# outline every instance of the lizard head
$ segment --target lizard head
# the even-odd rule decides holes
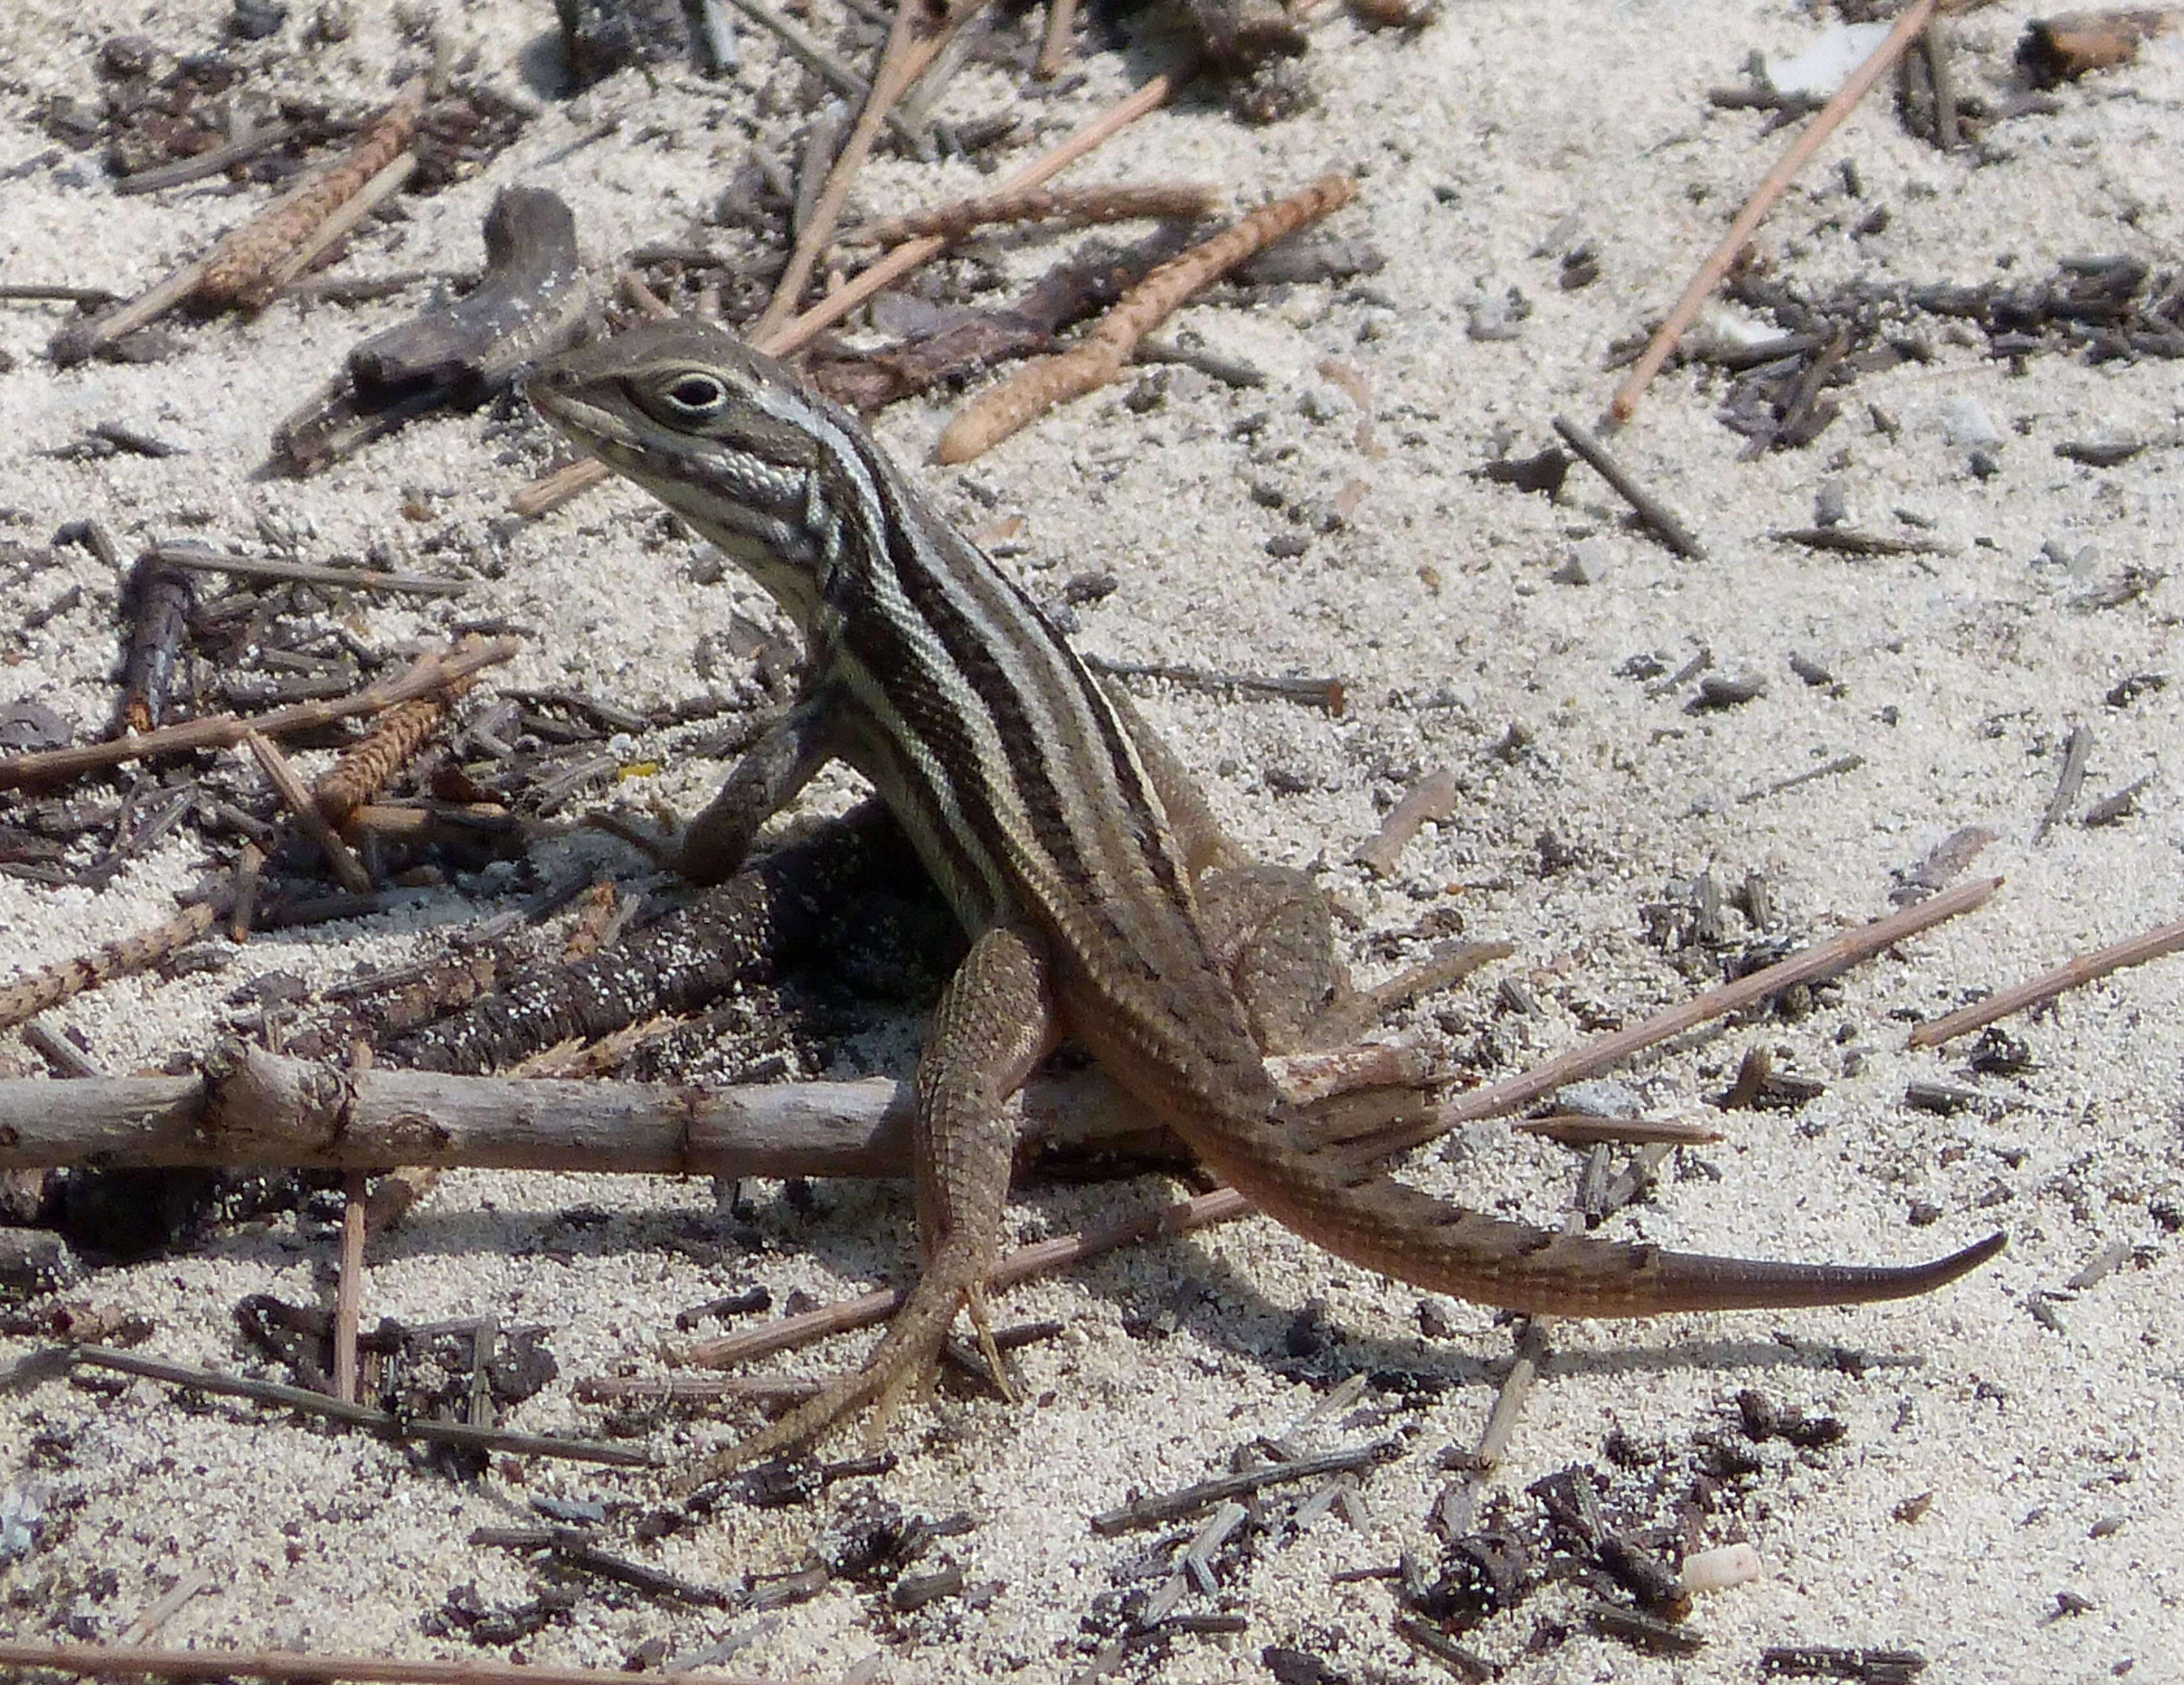
[[[645,488],[731,555],[808,631],[818,610],[830,561],[828,476],[856,458],[845,418],[834,405],[809,392],[790,370],[717,329],[689,321],[650,322],[555,360],[532,376],[526,390],[535,409],[577,444]]]

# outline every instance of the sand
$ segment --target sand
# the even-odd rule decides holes
[[[2171,671],[2179,602],[2176,365],[2003,358],[1967,325],[1923,319],[1930,354],[1839,394],[1844,413],[1812,444],[1745,459],[1718,415],[1724,378],[1671,371],[1614,442],[1704,538],[1704,560],[1680,559],[1623,524],[1619,501],[1584,468],[1555,499],[1491,483],[1471,471],[1530,453],[1557,411],[1596,417],[1611,349],[1669,303],[1787,138],[1710,106],[1753,53],[1797,50],[1826,25],[1805,8],[1639,3],[1451,5],[1415,36],[1313,24],[1315,111],[1248,129],[1211,103],[1149,117],[1079,170],[1083,179],[1209,179],[1241,207],[1338,168],[1359,175],[1331,232],[1379,247],[1368,282],[1236,293],[1192,305],[1173,325],[1263,370],[1256,390],[1172,371],[1163,398],[1126,405],[1137,371],[963,469],[929,466],[945,410],[913,402],[876,425],[952,515],[1021,522],[1007,562],[1037,596],[1111,572],[1116,589],[1076,611],[1086,650],[1344,681],[1341,717],[1273,700],[1141,686],[1141,706],[1254,853],[1315,870],[1370,978],[1425,945],[1406,933],[1506,938],[1516,955],[1472,985],[1390,1022],[1446,1059],[1494,1076],[1680,997],[1718,973],[1718,957],[1669,954],[1641,911],[1763,873],[1772,922],[1728,930],[1793,945],[1877,915],[1917,863],[1970,825],[1994,838],[1970,869],[2008,881],[1983,910],[1861,967],[1797,1019],[1743,1023],[1685,1039],[1618,1074],[1649,1111],[1715,1117],[1707,1103],[1763,1046],[1825,1091],[1802,1107],[1724,1115],[1616,1233],[1691,1249],[1905,1262],[2006,1230],[2009,1249],[1975,1276],[1923,1302],[1857,1309],[1570,1324],[1486,1492],[1529,1526],[1527,1487],[1571,1465],[1667,1495],[1639,1510],[1696,1546],[1748,1540],[1755,1582],[1698,1601],[1705,1649],[1664,1658],[1586,1627],[1582,1597],[1557,1584],[1465,1638],[1512,1680],[1750,1680],[1763,1646],[1908,1648],[1930,1681],[2184,1678],[2179,963],[2130,971],[2011,1025],[2035,1063],[2016,1076],[1972,1076],[1963,1048],[1908,1052],[1908,1024],[2177,914],[2173,755],[2184,690],[2121,682]],[[655,1640],[682,1657],[748,1633],[733,1664],[774,1678],[1073,1677],[1112,1628],[1095,1626],[1159,1533],[1095,1537],[1086,1519],[1143,1491],[1198,1481],[1306,1414],[1329,1379],[1378,1377],[1360,1409],[1301,1436],[1312,1449],[1397,1437],[1353,1507],[1219,1559],[1218,1592],[1179,1606],[1246,1617],[1240,1636],[1182,1636],[1123,1672],[1178,1680],[1268,1677],[1262,1651],[1317,1654],[1343,1677],[1435,1677],[1395,1632],[1390,1567],[1406,1553],[1440,1573],[1436,1453],[1476,1442],[1511,1346],[1492,1314],[1373,1276],[1259,1220],[1115,1258],[1008,1293],[1005,1319],[1058,1319],[1064,1331],[1020,1358],[1021,1408],[953,1390],[896,1424],[894,1470],[800,1507],[721,1514],[658,1543],[604,1542],[681,1576],[730,1586],[794,1568],[872,1503],[969,1515],[939,1541],[976,1593],[900,1614],[858,1585],[761,1616],[647,1599],[595,1581],[517,1653],[616,1667]],[[655,706],[704,689],[690,670],[700,638],[766,609],[612,488],[528,525],[506,503],[548,460],[529,421],[443,416],[411,427],[318,479],[254,480],[273,422],[415,297],[183,328],[167,360],[56,371],[42,356],[58,307],[0,307],[0,538],[42,544],[64,522],[95,518],[129,555],[157,537],[253,544],[261,516],[314,555],[376,554],[471,579],[460,604],[344,603],[344,623],[377,644],[432,636],[458,618],[503,616],[532,634],[493,683],[583,687]],[[420,1619],[473,1582],[489,1604],[521,1604],[541,1582],[521,1558],[465,1541],[477,1526],[531,1524],[529,1499],[600,1499],[624,1520],[659,1498],[656,1477],[499,1459],[486,1479],[458,1482],[400,1449],[142,1382],[0,1394],[0,1490],[43,1514],[31,1548],[0,1568],[0,1632],[114,1638],[182,1576],[208,1588],[168,1620],[162,1642],[460,1655]],[[911,1218],[900,1191],[823,1186],[810,1214],[749,1189],[767,1246],[707,1269],[675,1236],[716,1231],[702,1184],[468,1172],[373,1250],[365,1314],[429,1321],[486,1314],[549,1327],[561,1377],[515,1414],[528,1431],[594,1431],[600,1412],[572,1398],[574,1377],[655,1371],[674,1311],[749,1282],[822,1298],[907,1267]],[[1858,279],[1905,284],[2048,276],[2063,257],[2121,254],[2173,267],[2184,181],[2184,53],[2148,51],[1947,155],[1903,131],[1883,91],[1830,143],[1758,242],[1772,276],[1811,297]],[[521,81],[551,19],[492,0],[437,21],[459,60],[539,107],[523,134],[476,177],[361,235],[352,274],[475,266],[484,208],[511,182],[549,187],[574,206],[587,254],[681,237],[744,158],[754,125],[777,141],[803,92],[768,42],[719,82],[633,75],[546,98]],[[117,197],[94,156],[53,149],[41,101],[97,98],[96,50],[120,31],[174,53],[214,46],[225,8],[109,0],[9,6],[0,19],[0,279],[136,289],[195,254],[265,190]],[[382,919],[255,940],[219,975],[114,984],[50,1016],[112,1071],[204,1047],[260,970],[323,980],[492,911],[490,883],[443,890]],[[225,1368],[254,1366],[232,1323],[254,1292],[309,1303],[331,1292],[329,1231],[292,1218],[215,1230],[185,1251],[92,1272],[75,1299],[148,1319],[143,1348]],[[91,736],[103,728],[119,639],[115,580],[81,547],[0,578],[0,703],[35,697]],[[0,878],[0,970],[62,960],[161,918],[206,862],[173,840],[89,894]],[[1411,1173],[1427,1186],[1509,1214],[1557,1221],[1575,1181],[1567,1151],[1467,1130]],[[420,53],[357,7],[348,42],[305,60],[304,90],[356,109]],[[1443,767],[1459,809],[1382,881],[1349,862],[1412,778]],[[1060,1232],[1165,1193],[1153,1180],[1028,1187],[1011,1214],[1018,1237]],[[1815,554],[1771,538],[1837,482],[1850,526],[1932,543],[1929,554]],[[1991,107],[2030,9],[2011,4],[1958,20],[1958,78]],[[980,180],[963,162],[881,161],[853,203],[878,211],[941,203]],[[1043,137],[1118,98],[1159,50],[1106,51],[1039,114]],[[1840,1420],[1834,1443],[1745,1439],[1740,1391]],[[1712,1509],[1678,1509],[1706,1444],[1741,1445],[1756,1465]],[[120,419],[187,454],[66,460],[48,453]],[[1670,682],[1702,650],[1716,678],[1751,675],[1755,700],[1709,711]],[[2085,793],[2040,841],[2073,727],[2092,733]],[[1008,108],[1015,86],[974,70],[942,114],[964,120]],[[721,775],[717,764],[671,764],[658,793],[688,809]],[[1977,1087],[1981,1105],[1936,1116],[1905,1103],[1927,1080]],[[547,845],[553,868],[634,858],[597,838]],[[2059,443],[2150,440],[2114,467],[2070,460]],[[2096,829],[2086,807],[2146,774],[2135,809]],[[735,1431],[664,1423],[662,1452]],[[855,1360],[845,1339],[795,1360],[811,1373]],[[1354,483],[1347,523],[1323,532],[1315,512]],[[1565,257],[1589,245],[1599,276],[1567,289]],[[2120,1242],[2127,1258],[2098,1283],[2064,1290]]]

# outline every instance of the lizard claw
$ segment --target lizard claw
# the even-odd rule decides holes
[[[683,1496],[750,1464],[805,1448],[856,1413],[870,1409],[866,1431],[876,1437],[908,1397],[930,1384],[958,1308],[969,1306],[982,1351],[1005,1398],[1015,1402],[986,1314],[982,1266],[966,1280],[967,1264],[944,1255],[931,1263],[863,1366],[835,1380],[821,1392],[760,1431],[678,1472],[671,1481],[671,1493]]]
[[[599,809],[584,815],[584,826],[608,833],[632,845],[664,871],[675,871],[684,847],[685,828],[678,815],[666,803],[654,803],[649,820],[624,812]]]

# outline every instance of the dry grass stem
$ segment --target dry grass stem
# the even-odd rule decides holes
[[[1937,9],[1937,0],[1913,0],[1886,36],[1819,112],[1752,195],[1719,245],[1698,269],[1680,299],[1653,336],[1611,401],[1610,417],[1618,423],[1629,420],[1647,386],[1663,367],[1709,295],[1734,265],[1744,245],[1796,176],[1841,125],[1876,81],[1892,66],[1929,23]]]
[[[957,240],[985,226],[1062,219],[1087,223],[1130,220],[1192,217],[1210,214],[1216,203],[1216,189],[1201,183],[1175,183],[1022,189],[979,195],[928,211],[911,213],[851,230],[845,238],[889,247],[921,236]]]
[[[515,638],[465,638],[459,644],[421,656],[400,675],[376,682],[345,697],[300,703],[252,718],[225,714],[181,723],[142,734],[0,758],[0,789],[25,787],[164,754],[233,747],[254,731],[271,739],[318,729],[343,718],[375,714],[409,700],[439,690],[484,667],[510,659],[521,645]]]
[[[2153,960],[2184,949],[2184,919],[2159,926],[2126,940],[2077,957],[2053,970],[1999,991],[1947,1016],[1915,1028],[1907,1045],[1914,1050],[1934,1047],[2116,971]]]
[[[966,407],[943,432],[937,452],[939,461],[954,465],[972,460],[1056,405],[1094,390],[1110,381],[1126,365],[1138,343],[1189,297],[1273,242],[1346,204],[1357,189],[1354,178],[1331,174],[1298,193],[1268,204],[1153,272],[1128,294],[1075,347],[1028,365]]]
[[[779,329],[763,337],[755,331],[747,337],[755,348],[771,355],[787,356],[945,248],[947,241],[937,236],[922,236],[905,242]],[[1124,127],[1166,103],[1188,75],[1157,75],[1001,183],[995,195],[1028,190],[1039,186],[1092,151]],[[534,518],[561,505],[609,477],[610,471],[596,459],[587,457],[539,477],[510,498],[510,511],[523,519]]]
[[[262,732],[246,731],[242,745],[249,752],[298,825],[324,852],[337,879],[351,894],[365,894],[372,886],[368,871],[322,815],[308,789],[279,749]]]
[[[793,314],[822,253],[831,242],[851,183],[870,152],[883,120],[946,42],[983,8],[986,0],[958,0],[933,34],[920,35],[918,25],[925,0],[900,0],[869,93],[801,232],[768,305],[748,335],[752,343],[762,345]]]

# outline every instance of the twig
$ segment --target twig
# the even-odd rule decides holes
[[[117,196],[141,195],[205,179],[287,145],[299,131],[295,125],[274,120],[259,126],[241,136],[204,152],[162,165],[134,171],[114,182],[113,190]]]
[[[1211,1226],[1246,1214],[1253,1208],[1234,1191],[1225,1188],[1171,1203],[1113,1224],[1015,1249],[998,1260],[989,1285],[997,1289],[1125,1247]],[[842,1332],[872,1325],[890,1318],[908,1298],[905,1290],[883,1290],[812,1311],[783,1317],[768,1325],[696,1343],[680,1354],[686,1366],[725,1368]]]
[[[203,935],[217,921],[224,909],[220,901],[214,898],[188,907],[151,930],[118,940],[88,955],[50,966],[0,988],[0,1030],[12,1028],[104,982],[148,968]]]
[[[363,1171],[350,1170],[345,1177],[343,1215],[339,1252],[336,1303],[332,1324],[334,1396],[343,1402],[359,1403],[359,1333],[367,1231],[366,1176]]]
[[[1696,538],[1674,512],[1643,488],[1583,426],[1568,416],[1557,415],[1552,422],[1557,432],[1630,504],[1642,522],[1674,552],[1691,560],[1703,560],[1705,553]]]
[[[1202,1481],[1169,1493],[1143,1497],[1117,1509],[1095,1514],[1089,1521],[1094,1532],[1106,1537],[1135,1528],[1165,1524],[1228,1499],[1249,1496],[1273,1486],[1357,1470],[1389,1458],[1397,1448],[1397,1442],[1387,1441],[1308,1458],[1274,1463]]]
[[[534,1455],[626,1467],[649,1467],[655,1461],[647,1453],[572,1439],[478,1429],[469,1425],[398,1415],[298,1387],[181,1364],[109,1347],[85,1345],[63,1348],[70,1362],[148,1378],[167,1384],[296,1409],[398,1439],[415,1439],[514,1455]]]
[[[1346,687],[1337,678],[1284,678],[1213,671],[1168,663],[1134,663],[1087,657],[1084,663],[1096,672],[1117,678],[1156,679],[1195,689],[1217,692],[1234,691],[1272,696],[1322,710],[1333,717],[1340,717],[1346,705]]]
[[[203,1076],[93,1079],[59,1084],[41,1079],[0,1079],[0,1169],[96,1162],[116,1167],[231,1165],[366,1171],[394,1163],[680,1175],[759,1176],[906,1175],[911,1162],[909,1085],[888,1079],[720,1087],[475,1077],[339,1065],[223,1043],[206,1056]],[[1090,1072],[1035,1080],[1023,1090],[1023,1130],[1035,1140],[1086,1141],[1153,1131],[1158,1124],[1101,1075]],[[1305,1104],[1391,1087],[1413,1089],[1423,1078],[1401,1051],[1368,1046],[1269,1061],[1277,1084]]]
[[[631,1685],[628,1671],[503,1662],[478,1657],[456,1661],[409,1660],[295,1651],[184,1649],[0,1640],[0,1668],[40,1668],[80,1674],[112,1672],[187,1680],[237,1676],[297,1682],[343,1679],[376,1685]],[[644,1675],[645,1685],[792,1685],[738,1674],[687,1671]]]
[[[1809,783],[1855,771],[1864,764],[1863,756],[1856,754],[1847,754],[1836,757],[1823,764],[1741,793],[1736,799],[1740,805],[1746,805],[1771,797]]]
[[[782,357],[798,349],[944,248],[949,242],[939,236],[927,236],[905,242],[765,339],[751,335],[755,349]],[[996,194],[1028,189],[1045,182],[1136,120],[1164,103],[1188,77],[1188,72],[1156,75],[999,185]],[[606,478],[612,471],[596,458],[585,457],[532,481],[510,498],[511,511],[526,520],[548,512]]]
[[[1179,183],[1026,189],[977,195],[931,210],[911,213],[850,229],[844,238],[889,247],[914,237],[931,236],[953,241],[989,225],[1064,219],[1077,222],[1194,217],[1210,214],[1215,204],[1215,189],[1198,183]]]
[[[172,275],[146,294],[104,317],[64,329],[49,348],[54,361],[64,365],[85,360],[187,299],[198,298],[215,307],[260,308],[292,277],[404,180],[415,162],[406,150],[422,112],[425,86],[421,77],[406,85],[380,117],[359,136],[344,157],[311,174],[256,216],[222,238],[207,257]]]
[[[0,758],[0,789],[18,788],[164,754],[233,747],[254,730],[272,739],[315,730],[344,718],[376,713],[416,696],[429,695],[486,667],[511,659],[521,645],[515,638],[465,639],[460,644],[421,656],[399,676],[377,681],[347,696],[299,703],[253,719],[227,714],[189,721],[131,737]]]
[[[932,35],[920,36],[917,25],[924,9],[923,0],[898,0],[896,14],[868,94],[814,207],[808,225],[802,229],[768,305],[747,336],[755,344],[765,345],[792,315],[820,255],[830,242],[851,183],[875,141],[882,120],[949,37],[983,8],[985,0],[956,0]]]
[[[1188,298],[1268,244],[1344,205],[1357,190],[1354,178],[1330,174],[1296,194],[1273,202],[1155,271],[1123,299],[1081,341],[1067,351],[1028,365],[963,409],[943,432],[936,454],[942,464],[956,464],[972,460],[1052,407],[1106,385],[1128,363],[1137,344]]]
[[[1505,1081],[1485,1086],[1439,1108],[1429,1130],[1422,1134],[1400,1133],[1358,1143],[1376,1153],[1401,1151],[1462,1124],[1521,1108],[1565,1085],[1620,1063],[1638,1052],[1795,985],[1829,976],[1925,929],[1978,907],[2001,886],[2001,878],[1970,882],[1828,940],[1761,971],[1706,992],[1627,1028],[1603,1035]]]
[[[1814,118],[1749,198],[1718,247],[1700,266],[1679,301],[1658,328],[1616,393],[1609,408],[1613,421],[1628,421],[1647,386],[1659,371],[1715,287],[1728,272],[1753,232],[1797,175],[1874,85],[1926,26],[1936,10],[1937,0],[1913,0],[1888,34]]]
[[[1072,33],[1078,0],[1047,0],[1045,21],[1041,46],[1034,65],[1034,75],[1041,80],[1050,80],[1059,74],[1067,61],[1070,51]]]
[[[149,554],[162,564],[198,572],[212,572],[257,580],[315,584],[354,589],[383,591],[393,594],[442,597],[460,595],[471,589],[467,582],[362,567],[306,563],[222,554],[193,543],[157,545]]]
[[[2081,956],[2053,970],[1999,991],[1950,1014],[1917,1027],[1911,1034],[1907,1046],[1914,1050],[1936,1046],[2114,972],[2156,959],[2184,949],[2184,919],[2158,927],[2113,946]]]
[[[259,731],[246,731],[242,742],[304,833],[320,848],[342,886],[354,895],[366,894],[372,887],[370,876],[355,854],[332,829],[313,800],[311,793],[276,746]]]
[[[2035,846],[2040,844],[2069,810],[2082,786],[2093,738],[2090,728],[2081,723],[2073,727],[2065,741],[2064,751],[2055,791],[2031,838]]]
[[[1390,811],[1376,835],[1356,849],[1352,859],[1381,878],[1392,872],[1398,856],[1426,822],[1444,823],[1453,816],[1458,789],[1452,773],[1440,768],[1418,778]]]
[[[1677,1119],[1654,1119],[1574,1113],[1560,1113],[1547,1116],[1527,1118],[1512,1122],[1512,1132],[1532,1135],[1565,1145],[1587,1147],[1603,1143],[1701,1145],[1724,1140],[1724,1132],[1707,1124]]]

